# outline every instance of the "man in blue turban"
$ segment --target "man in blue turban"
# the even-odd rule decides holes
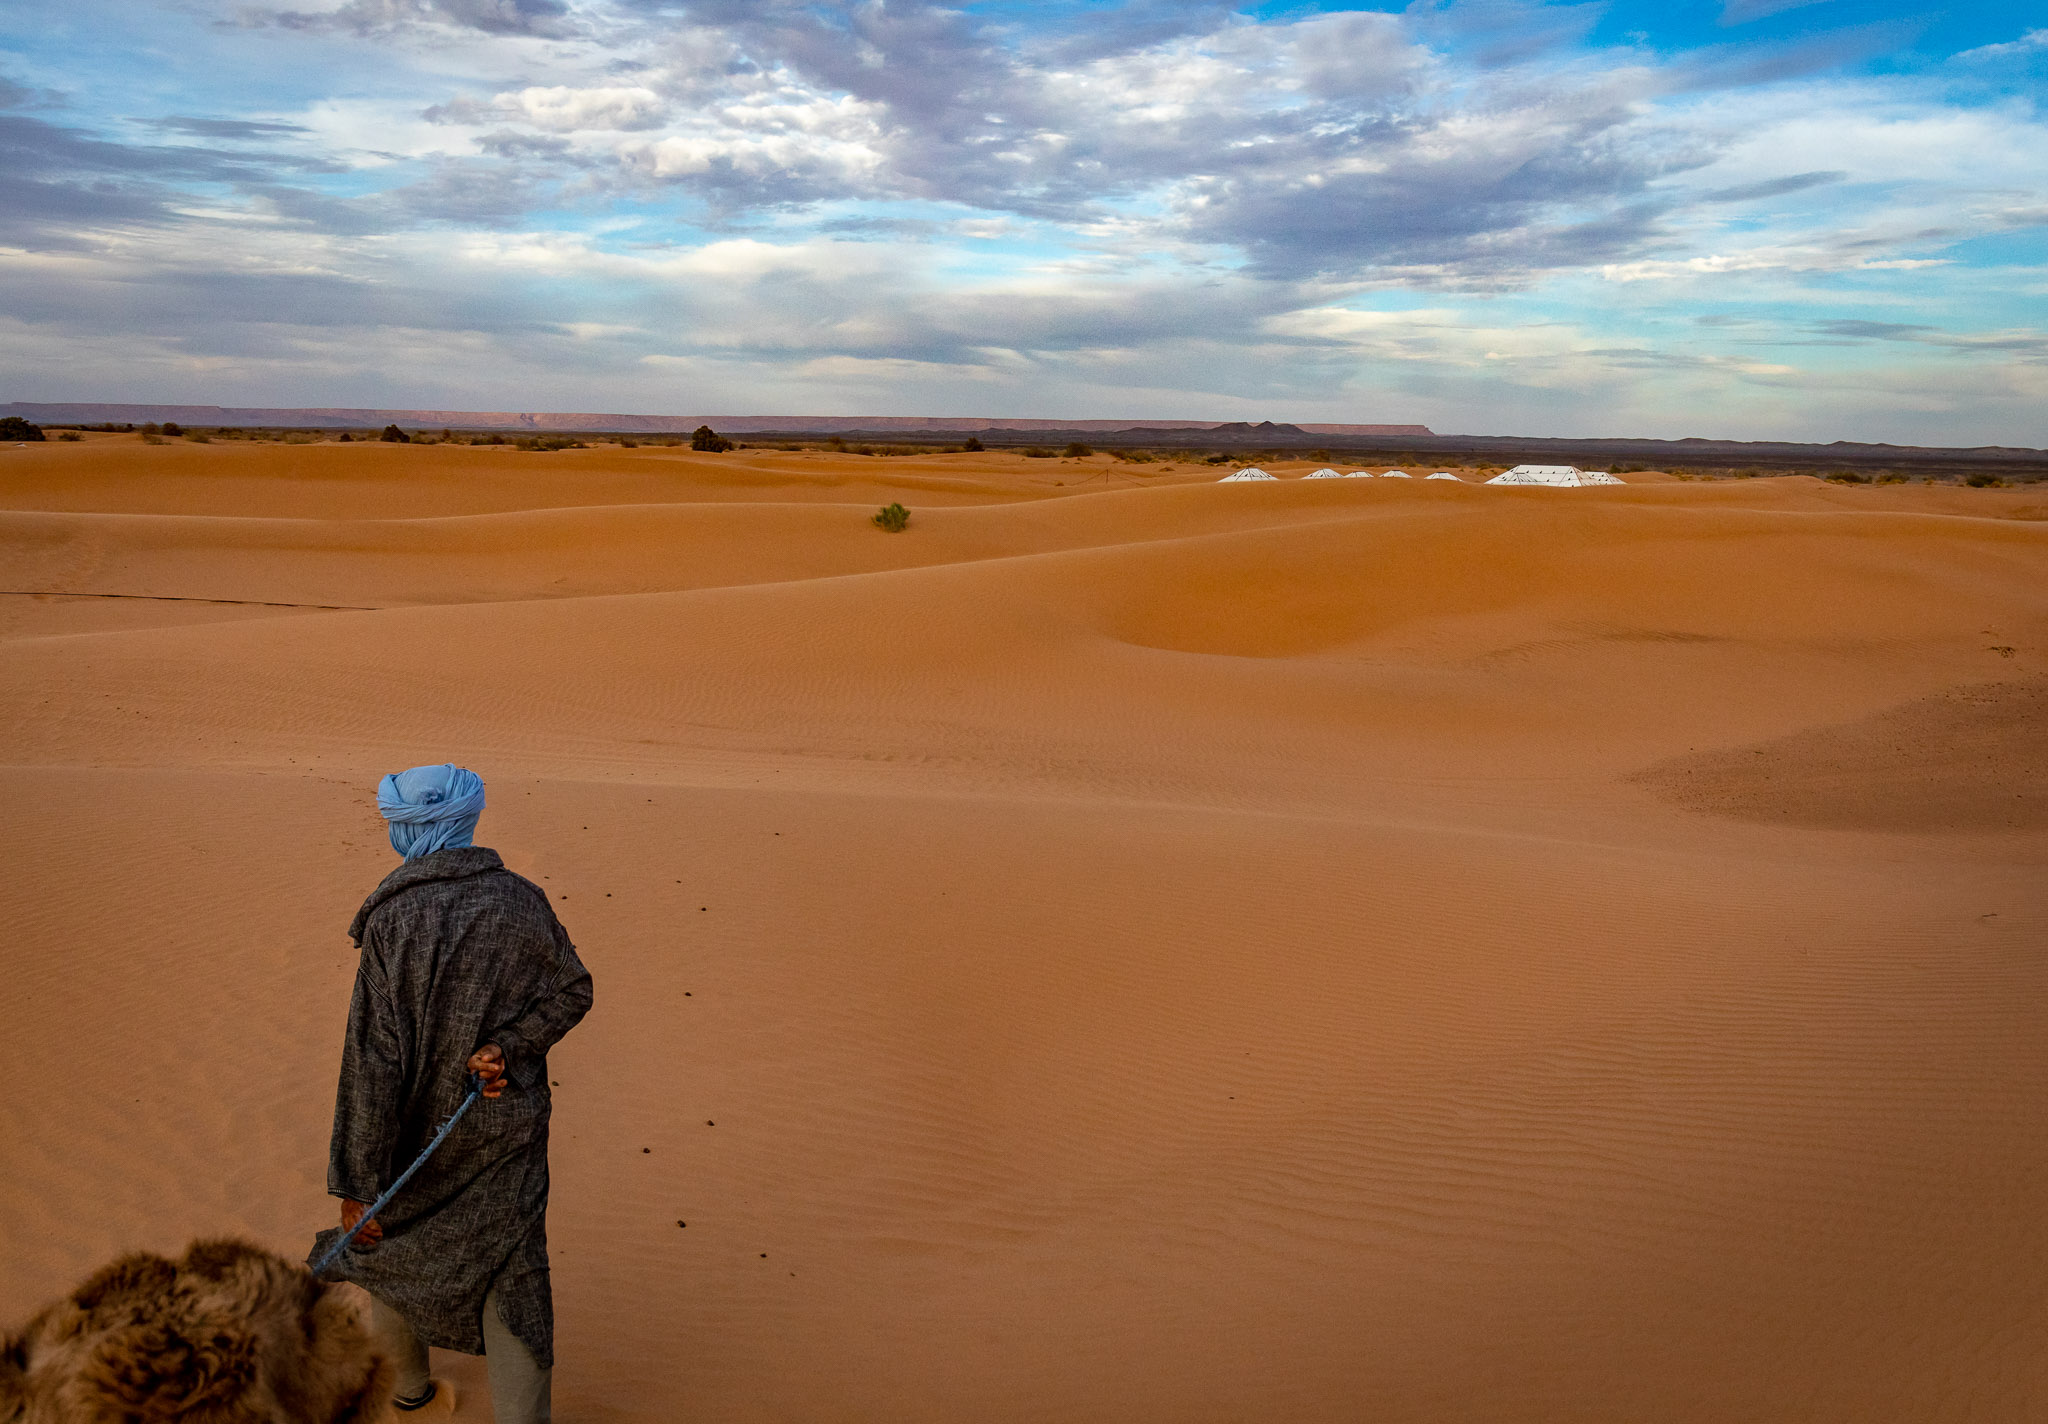
[[[349,1014],[330,1150],[329,1191],[342,1199],[340,1229],[320,1233],[310,1260],[317,1260],[411,1162],[468,1093],[471,1073],[481,1078],[483,1096],[418,1173],[326,1272],[326,1278],[352,1280],[371,1294],[373,1325],[398,1364],[397,1409],[453,1409],[446,1387],[429,1378],[427,1346],[486,1355],[497,1424],[546,1424],[551,1408],[552,1303],[545,1233],[550,1096],[545,1055],[591,1007],[591,980],[542,889],[505,869],[497,853],[472,843],[485,802],[483,781],[468,769],[440,764],[384,776],[377,799],[402,865],[378,884],[349,930],[361,953]]]

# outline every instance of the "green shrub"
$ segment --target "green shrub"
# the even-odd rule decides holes
[[[386,426],[380,434],[379,438],[381,442],[396,443],[411,443],[411,436],[394,423]]]
[[[2003,488],[2006,482],[1996,475],[1988,472],[1978,472],[1967,476],[1965,483],[1971,488]]]
[[[1827,476],[1827,481],[1832,482],[1850,484],[1859,484],[1868,483],[1868,476],[1856,471],[1840,471]]]
[[[910,512],[899,503],[892,503],[883,507],[872,517],[871,522],[877,527],[887,532],[903,532],[910,519]]]
[[[722,453],[734,449],[733,442],[719,435],[707,425],[701,425],[692,433],[691,448],[696,451],[716,453]]]
[[[81,435],[75,431],[64,431],[59,434],[57,438],[60,442],[77,442],[82,439]]]
[[[25,442],[43,442],[46,438],[44,431],[38,426],[19,416],[0,417],[0,441]],[[70,438],[77,439],[76,434],[72,433]]]

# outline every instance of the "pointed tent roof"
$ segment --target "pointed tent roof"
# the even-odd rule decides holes
[[[1485,483],[1507,485],[1536,485],[1556,487],[1575,487],[1593,485],[1620,485],[1622,481],[1607,472],[1584,472],[1570,466],[1522,464],[1490,479]]]
[[[1237,482],[1267,480],[1274,480],[1276,477],[1256,467],[1247,467],[1224,477],[1217,482]]]
[[[1399,470],[1390,470],[1383,471],[1379,477],[1384,478],[1412,478],[1407,472]]]
[[[1425,477],[1430,480],[1448,480],[1456,482],[1462,482],[1459,476],[1447,471],[1437,471]]]
[[[1354,470],[1346,473],[1345,478],[1374,478],[1373,472],[1365,470]]]
[[[1344,478],[1338,471],[1326,467],[1317,470],[1304,477],[1310,479]]]

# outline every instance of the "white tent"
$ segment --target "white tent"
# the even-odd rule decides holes
[[[1345,476],[1347,478],[1374,478],[1373,472],[1365,470],[1356,470],[1348,472]]]
[[[1382,478],[1412,478],[1406,472],[1398,470],[1386,470],[1379,476]]]
[[[1219,482],[1236,482],[1274,480],[1276,477],[1256,467],[1247,467],[1224,477]]]
[[[1604,472],[1584,472],[1570,466],[1540,465],[1522,464],[1490,479],[1485,483],[1507,485],[1536,485],[1558,487],[1573,487],[1593,485],[1618,485],[1624,483],[1614,476]]]
[[[1456,482],[1462,482],[1459,477],[1452,473],[1440,470],[1425,477],[1430,480],[1448,480]]]
[[[1327,468],[1321,468],[1304,477],[1310,479],[1344,478],[1341,474],[1333,469]]]

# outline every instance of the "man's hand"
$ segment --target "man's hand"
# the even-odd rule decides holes
[[[368,1208],[368,1204],[344,1198],[341,1203],[341,1225],[345,1233],[361,1219]],[[364,1246],[374,1246],[380,1242],[383,1235],[381,1225],[375,1218],[371,1218],[357,1235],[353,1244]]]
[[[486,1044],[469,1058],[466,1065],[468,1071],[480,1076],[482,1093],[485,1098],[496,1099],[501,1095],[506,1084],[505,1074],[506,1068],[502,1051],[497,1044]]]

